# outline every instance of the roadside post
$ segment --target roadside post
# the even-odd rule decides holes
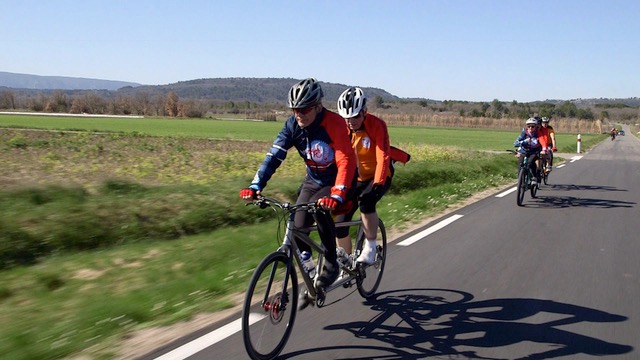
[[[579,133],[577,136],[577,153],[581,153],[581,136]]]

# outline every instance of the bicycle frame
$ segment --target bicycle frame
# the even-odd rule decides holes
[[[299,249],[294,237],[308,245],[319,254],[315,272],[320,273],[324,262],[324,254],[327,252],[324,246],[310,238],[307,234],[317,230],[317,226],[313,226],[304,228],[296,229],[293,223],[293,218],[291,215],[287,221],[284,239],[282,244],[278,250],[284,251],[288,254],[290,259],[295,257],[298,269],[304,282],[307,287],[307,291],[312,298],[317,298],[317,293],[314,281],[310,277],[303,267]],[[325,289],[326,293],[341,286],[351,280],[356,274],[355,270],[343,267],[342,270],[349,275],[340,279]],[[336,228],[347,227],[358,225],[358,239],[362,230],[362,220],[353,220],[350,221],[334,223]]]

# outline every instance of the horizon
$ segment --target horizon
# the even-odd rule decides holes
[[[0,73],[5,73],[22,76],[32,76],[46,78],[57,78],[74,79],[92,81],[123,83],[134,84],[129,86],[137,87],[140,86],[167,86],[183,82],[187,82],[201,80],[232,79],[290,79],[286,77],[227,77],[205,78],[201,78],[185,80],[180,80],[176,82],[167,84],[143,84],[122,80],[78,77],[59,75],[46,75],[17,73],[9,72],[0,70]],[[535,100],[523,102],[518,101],[520,103],[530,103],[550,101],[571,101],[594,100],[624,100],[637,99],[639,96],[631,96],[633,97],[615,98],[608,97],[590,98],[553,99]],[[459,99],[438,99],[415,97],[401,97],[390,92],[382,88],[377,88],[389,93],[390,94],[404,100],[419,99],[437,101],[441,102],[448,101],[473,102],[490,102],[496,99],[488,100],[474,101]],[[36,90],[45,90],[54,91],[60,89],[23,88],[21,89]],[[506,102],[517,101],[515,100],[511,100],[497,99],[498,101]],[[345,84],[335,83],[324,81],[319,81],[322,83],[326,83],[343,85]],[[61,89],[64,90],[96,90],[94,89],[82,89]],[[291,79],[296,81],[303,79]],[[5,86],[0,84],[0,87]],[[116,90],[108,90],[112,91]]]

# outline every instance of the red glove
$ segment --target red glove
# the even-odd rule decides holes
[[[341,204],[335,208],[332,212],[333,215],[343,215],[349,213],[354,205],[353,201],[351,200],[347,200],[346,202]]]
[[[557,152],[557,148],[555,147],[553,147],[552,150],[553,152]]]
[[[323,209],[328,210],[334,210],[340,203],[338,200],[332,197],[327,196],[322,198],[317,201],[317,205],[321,206]]]
[[[239,194],[241,198],[247,200],[251,200],[256,198],[257,192],[255,189],[249,188],[242,188]]]

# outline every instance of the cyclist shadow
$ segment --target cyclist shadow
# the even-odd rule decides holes
[[[619,192],[626,192],[629,190],[623,189],[619,189],[615,187],[611,186],[603,185],[590,185],[568,184],[552,184],[544,187],[549,188],[555,191],[565,191],[582,190],[586,190],[600,192],[616,191]]]
[[[496,357],[485,357],[480,354],[483,349],[492,353],[505,351],[505,358],[542,359],[579,354],[586,354],[595,356],[624,354],[633,350],[633,346],[611,343],[603,340],[569,331],[559,327],[588,322],[624,322],[628,318],[598,310],[554,301],[525,298],[513,298],[472,301],[473,295],[460,291],[441,289],[408,289],[381,293],[366,303],[379,313],[369,321],[350,322],[328,326],[328,330],[347,330],[357,337],[379,340],[394,346],[395,352],[404,351],[400,358],[407,359],[434,356],[460,356],[482,359],[500,359]],[[518,346],[525,342],[536,344],[535,348]],[[514,352],[520,352],[519,356],[513,357]]]
[[[538,194],[535,202],[531,202],[524,204],[525,207],[540,208],[566,208],[575,207],[598,208],[630,208],[635,206],[636,202],[597,198],[583,198],[572,196],[557,196],[553,195],[549,196],[543,194],[549,191],[564,192],[579,190],[598,192],[627,192],[628,190],[624,189],[620,189],[611,186],[591,185],[557,184],[544,186]]]

